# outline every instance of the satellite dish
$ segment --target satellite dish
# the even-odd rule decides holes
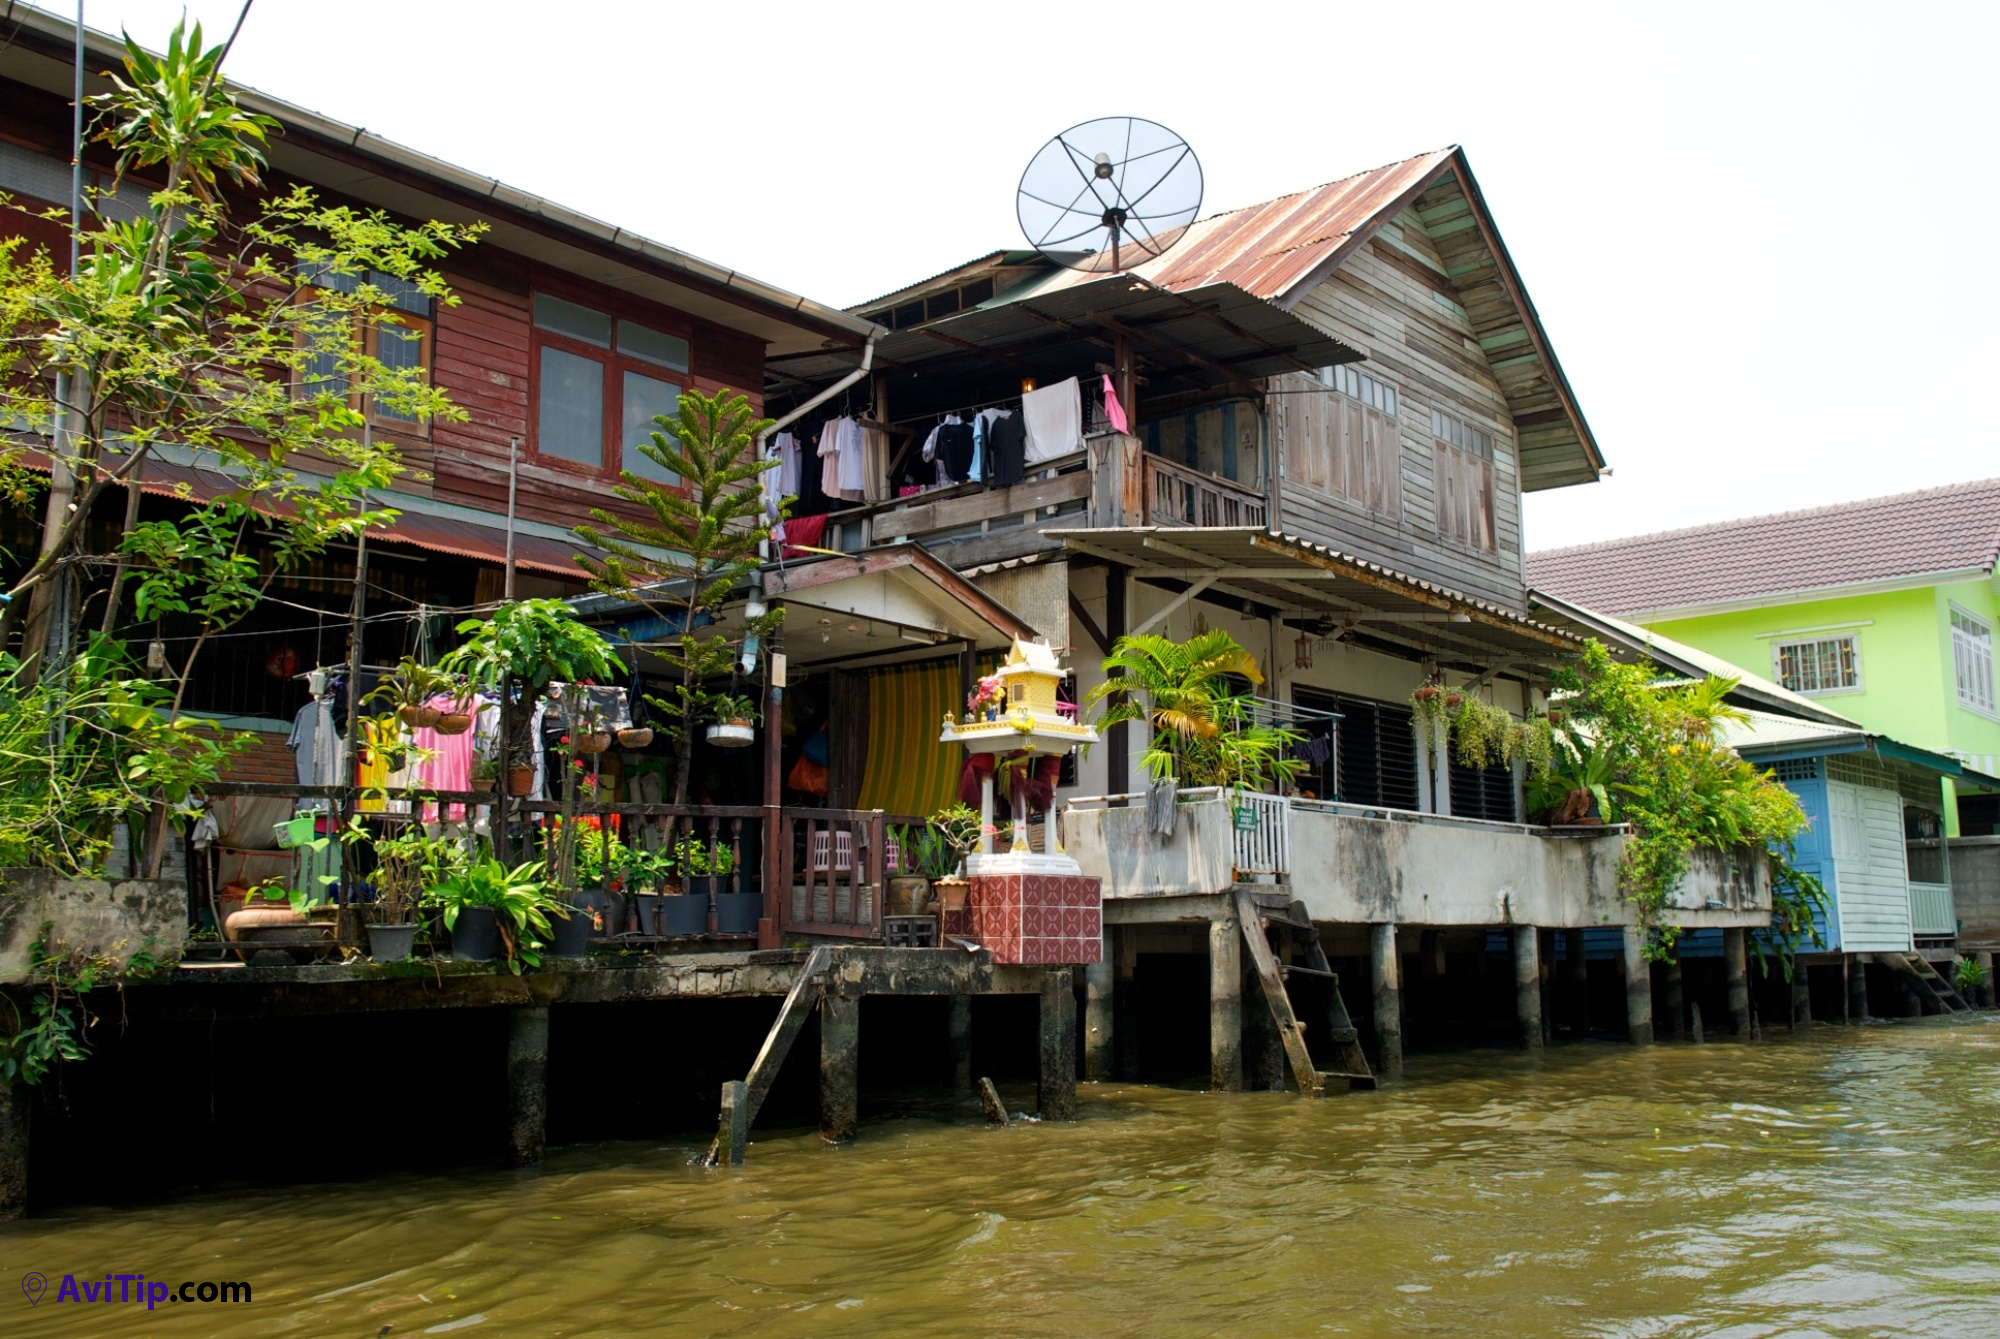
[[[1065,266],[1090,273],[1113,274],[1157,258],[1177,243],[1198,215],[1204,186],[1199,162],[1188,144],[1165,126],[1137,117],[1109,117],[1083,123],[1055,137],[1033,157],[1022,177],[1017,196],[1017,212],[1025,237],[1045,256]]]

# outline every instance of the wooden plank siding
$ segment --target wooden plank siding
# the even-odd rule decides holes
[[[1285,465],[1279,528],[1515,609],[1524,607],[1520,490],[1515,426],[1498,378],[1476,334],[1472,316],[1418,213],[1406,209],[1294,308],[1295,314],[1369,354],[1356,369],[1396,387],[1398,412],[1393,421],[1398,470],[1393,486],[1372,485],[1360,494],[1293,474],[1299,451],[1285,436],[1289,423],[1310,424],[1315,417],[1391,420],[1331,390],[1313,394],[1317,382],[1304,374],[1273,379],[1272,454]],[[1462,489],[1483,481],[1493,493],[1490,548],[1476,526],[1453,522],[1449,506],[1442,536],[1439,532],[1440,459],[1445,458],[1445,489]],[[1461,462],[1457,452],[1439,449],[1431,430],[1433,408],[1486,432],[1493,440],[1493,461]]]

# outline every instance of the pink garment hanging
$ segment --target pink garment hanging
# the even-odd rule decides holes
[[[1106,415],[1111,425],[1118,433],[1129,435],[1129,427],[1126,412],[1118,397],[1111,377],[1107,373],[1103,378],[1104,404]]]
[[[418,782],[424,789],[461,793],[470,790],[470,776],[477,732],[471,729],[456,735],[441,734],[429,727],[419,727],[412,730],[412,744],[429,754],[418,766]],[[465,704],[447,695],[440,695],[431,699],[429,705],[448,712],[462,710]],[[464,805],[448,805],[447,818],[453,822],[465,818]],[[437,806],[426,803],[422,814],[423,822],[437,821]]]

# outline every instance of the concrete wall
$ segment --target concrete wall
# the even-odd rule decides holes
[[[1950,874],[1961,945],[2000,945],[2000,837],[1953,838],[1949,843]]]
[[[30,951],[46,923],[54,947],[83,950],[123,962],[142,950],[163,961],[178,960],[188,924],[188,885],[179,880],[129,880],[65,879],[53,871],[38,869],[0,869],[0,984],[16,984],[29,980]]]
[[[1575,928],[1632,923],[1636,916],[1617,886],[1625,839],[1615,831],[1584,836],[1513,826],[1295,802],[1288,814],[1292,893],[1318,922],[1485,926],[1515,924]],[[1233,836],[1225,798],[1182,804],[1175,837],[1166,840],[1146,830],[1143,808],[1068,811],[1063,842],[1087,873],[1103,879],[1106,898],[1144,898],[1221,892],[1233,880]],[[1697,850],[1683,885],[1671,902],[1674,921],[1689,927],[1766,925],[1771,917],[1768,866],[1761,854],[1747,849],[1729,854]]]

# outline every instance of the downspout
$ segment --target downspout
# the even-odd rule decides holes
[[[789,426],[811,410],[854,384],[870,372],[877,339],[887,332],[878,327],[867,337],[860,363],[857,368],[774,422],[758,435],[755,446],[757,459],[763,458],[767,441],[771,435]],[[768,539],[760,543],[760,558],[768,562],[772,556]],[[760,598],[762,593],[761,572],[752,576],[753,589]],[[770,471],[765,472],[767,491],[769,486]]]

